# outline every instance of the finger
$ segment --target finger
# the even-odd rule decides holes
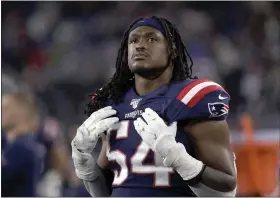
[[[117,110],[111,109],[108,107],[101,109],[95,112],[84,122],[84,126],[87,128],[91,125],[92,125],[96,123],[99,121],[109,117],[116,114],[118,112],[116,111]]]
[[[78,147],[79,149],[79,145],[75,140],[75,139],[71,142],[72,152],[72,156],[73,158],[73,154],[81,153],[81,151],[79,151]]]
[[[150,108],[146,108],[145,111],[147,113],[151,116],[156,118],[160,118],[160,117],[155,111]]]
[[[141,136],[141,130],[140,132],[141,129],[139,125],[137,120],[136,120],[133,122],[135,129],[140,136]]]
[[[77,133],[74,139],[76,140],[74,141],[81,143],[83,141],[83,137],[88,136],[87,130],[84,128],[86,127],[80,126],[77,131]]]
[[[113,107],[111,106],[108,106],[104,107],[98,110],[98,111],[103,110],[107,111],[108,110],[113,109]]]
[[[174,122],[170,124],[168,128],[171,130],[169,131],[172,131],[174,136],[176,136],[177,130],[177,122]]]
[[[147,126],[147,125],[143,119],[139,117],[140,118],[137,118],[138,125],[143,128],[146,128]]]
[[[71,142],[71,146],[73,147],[76,146],[77,142],[76,144],[76,138],[75,140],[76,136]]]
[[[101,130],[103,129],[104,131],[107,130],[112,127],[112,125],[116,124],[119,120],[119,118],[117,117],[111,117],[109,118],[108,118],[101,120],[95,124],[95,128],[97,128],[94,130]]]
[[[152,120],[153,119],[148,113],[144,112],[143,112],[141,116],[142,116],[146,123],[150,123]]]
[[[158,114],[156,112],[149,108],[146,108],[144,113],[142,115],[143,119],[144,118],[147,123],[149,123],[154,120],[158,120],[156,119],[160,118]]]
[[[112,118],[107,118],[103,120],[102,120],[95,124],[96,129],[95,127],[94,132],[93,130],[89,130],[91,131],[90,136],[92,139],[97,133],[98,137],[99,135],[107,130],[113,125],[119,121],[119,118],[115,117],[110,117]]]
[[[75,162],[81,163],[86,161],[90,158],[91,154],[82,152],[78,150],[78,149],[74,147],[72,153],[72,158],[75,164]]]
[[[102,141],[106,141],[106,137],[105,133],[101,133],[100,136],[102,140]]]
[[[144,119],[138,118],[137,121],[137,129],[138,129],[140,133],[145,132],[145,127],[146,129],[147,125],[143,120]]]
[[[107,106],[105,107],[100,109],[94,112],[89,116],[91,117],[95,117],[93,115],[99,114],[103,112],[106,112],[110,110],[113,110],[112,106]]]
[[[76,151],[72,151],[72,158],[74,161],[78,161],[80,157],[79,157],[77,149],[75,147],[71,148]]]
[[[138,120],[136,120],[133,122],[135,129],[140,136],[142,136],[143,129],[144,128],[140,126],[138,122]]]
[[[176,121],[172,123],[171,122],[170,127],[176,127],[177,126],[177,122]]]

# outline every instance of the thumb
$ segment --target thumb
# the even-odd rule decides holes
[[[177,129],[177,122],[175,122],[177,121],[173,122],[168,126],[174,128],[176,127]]]
[[[174,136],[175,134],[176,136],[177,128],[177,122],[174,122],[170,124],[168,128],[170,129],[170,132],[172,132]]]
[[[107,137],[105,133],[106,132],[104,132],[100,134],[100,136],[102,140],[102,141],[106,141],[107,140],[106,136]]]

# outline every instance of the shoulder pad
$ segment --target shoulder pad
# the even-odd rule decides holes
[[[195,80],[183,87],[181,89],[177,95],[168,106],[165,112],[170,122],[176,121],[189,120],[223,120],[227,118],[229,110],[229,106],[230,96],[221,85],[209,80]]]

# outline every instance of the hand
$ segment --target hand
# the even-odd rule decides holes
[[[82,180],[91,181],[95,179],[96,175],[93,168],[96,164],[91,154],[91,153],[95,147],[98,140],[101,136],[101,134],[110,128],[111,126],[120,120],[116,117],[109,117],[116,114],[116,110],[113,110],[111,106],[109,106],[99,110],[95,112],[77,129],[77,133],[72,142],[71,141],[72,151],[72,158],[74,163],[76,175]]]
[[[142,138],[145,143],[149,145],[149,146],[153,151],[161,156],[163,160],[163,164],[167,167],[173,167],[185,181],[193,178],[198,175],[201,171],[203,167],[203,163],[201,161],[197,160],[188,154],[183,144],[177,143],[175,139],[177,128],[177,123],[175,122],[168,126],[165,123],[159,116],[156,112],[149,108],[148,107],[142,115],[146,123],[140,118],[133,122],[136,130]]]
[[[96,178],[96,174],[94,172],[94,167],[96,164],[91,154],[87,153],[83,153],[77,150],[77,149],[72,143],[72,157],[74,164],[76,176],[79,178],[86,181],[91,181],[95,179]]]
[[[119,121],[119,118],[115,117],[109,117],[117,113],[117,111],[111,108],[113,107],[109,106],[104,108],[103,108],[91,114],[91,116],[77,129],[77,133],[72,142],[72,147],[75,146],[75,148],[79,151],[86,153],[91,153],[95,147],[102,133],[109,129],[111,126]]]
[[[160,118],[158,114],[150,108],[146,108],[142,115],[144,119],[144,121],[141,117],[134,121],[134,126],[139,135],[141,136],[143,140],[153,151],[157,153],[164,159],[168,153],[168,149],[172,147],[176,143],[175,138],[177,130],[177,123],[175,122],[173,123],[169,126],[166,125],[162,118]]]

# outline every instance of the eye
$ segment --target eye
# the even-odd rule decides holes
[[[136,38],[131,38],[129,41],[130,44],[137,43],[138,41],[138,39]]]
[[[148,42],[152,42],[151,43],[156,41],[157,40],[153,37],[150,37],[148,40]]]

